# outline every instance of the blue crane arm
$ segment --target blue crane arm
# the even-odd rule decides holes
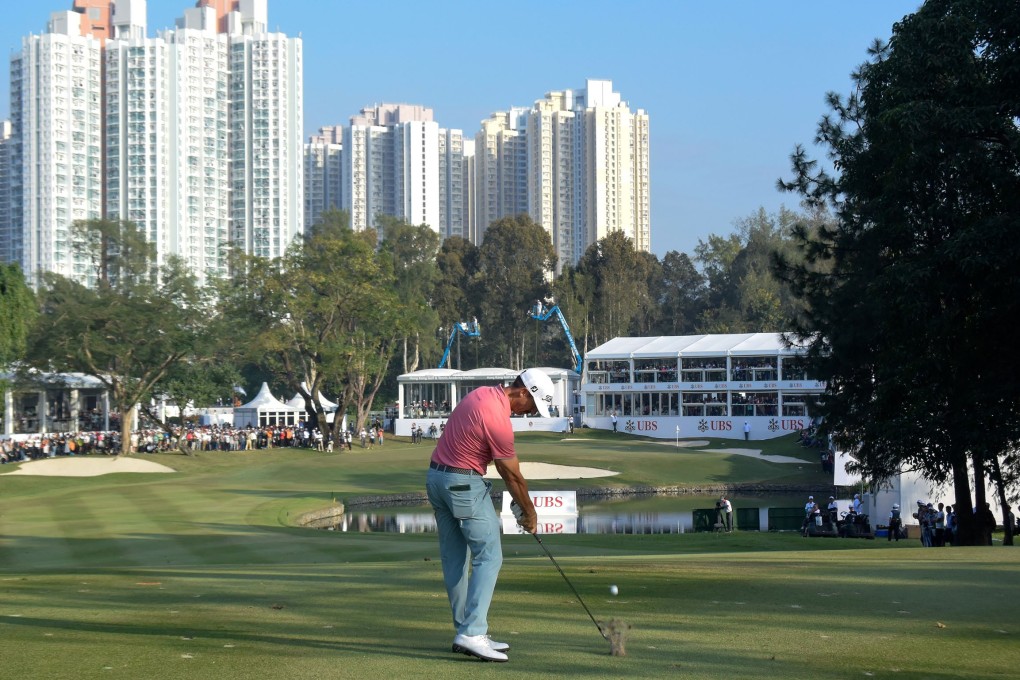
[[[564,316],[556,304],[547,309],[541,302],[537,302],[535,306],[529,312],[529,316],[534,319],[541,321],[545,321],[555,314],[563,329],[571,350],[574,361],[574,370],[580,375],[583,370],[583,359],[576,345],[575,341]]]
[[[459,322],[454,324],[452,329],[443,355],[437,367],[442,368],[446,365],[455,339],[458,333],[468,337],[480,337],[480,328],[476,320],[471,322]]]

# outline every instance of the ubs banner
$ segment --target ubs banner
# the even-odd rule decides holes
[[[728,439],[745,439],[745,429],[748,440],[765,440],[797,432],[810,426],[812,421],[807,416],[789,417],[768,416],[762,417],[722,417],[634,416],[618,416],[617,431],[662,439],[709,437]],[[589,427],[600,429],[613,429],[611,417],[586,417],[583,422]]]
[[[529,493],[531,499],[535,506],[538,518],[537,533],[542,534],[577,534],[577,521],[578,513],[575,490],[567,491],[533,491]],[[503,499],[501,514],[502,529],[504,534],[522,533],[510,508],[510,504],[513,499],[507,491],[502,494]]]

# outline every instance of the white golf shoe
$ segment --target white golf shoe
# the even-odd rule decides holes
[[[505,654],[492,648],[488,636],[484,635],[467,636],[459,634],[453,639],[452,650],[454,652],[463,653],[490,662],[507,662],[509,657]]]
[[[505,652],[510,649],[510,644],[504,642],[494,641],[489,635],[484,636],[487,638],[489,646],[494,650],[500,652]]]

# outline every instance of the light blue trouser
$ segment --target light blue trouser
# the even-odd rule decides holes
[[[444,580],[457,633],[470,636],[487,634],[487,615],[502,562],[500,523],[490,495],[491,483],[479,476],[436,471],[430,468],[427,473],[426,488],[428,497],[436,515]]]

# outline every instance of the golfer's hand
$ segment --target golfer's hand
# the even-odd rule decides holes
[[[529,513],[526,510],[518,521],[519,526],[527,532],[534,534],[537,529],[537,512],[532,508]]]

